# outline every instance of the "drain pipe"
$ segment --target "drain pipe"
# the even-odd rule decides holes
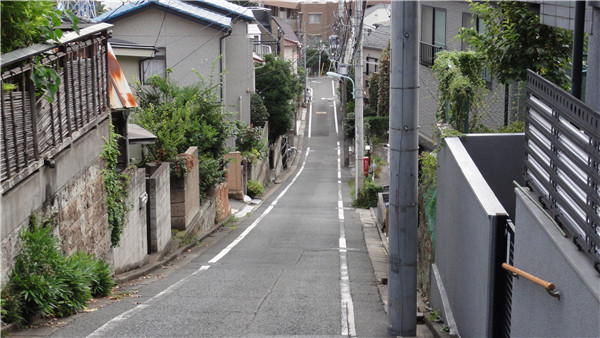
[[[224,89],[223,74],[224,65],[223,54],[223,43],[224,39],[232,34],[232,30],[233,29],[229,28],[227,34],[221,37],[220,36],[219,47],[219,56],[220,60],[219,64],[220,64],[219,72],[220,84],[221,84],[220,88],[220,92],[221,102],[225,101],[224,100],[224,92],[223,87]]]

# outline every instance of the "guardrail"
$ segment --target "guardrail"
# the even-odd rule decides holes
[[[539,197],[540,201],[547,211],[572,239],[575,245],[590,257],[596,270],[600,273],[600,113],[593,110],[571,95],[535,73],[528,71],[527,79],[528,99],[528,108],[526,135],[525,182]]]
[[[107,54],[108,29],[111,25],[99,24],[81,30],[79,35],[72,33],[66,34],[61,40],[61,44],[40,44],[1,55],[1,84],[3,88],[0,99],[2,132],[2,148],[0,152],[0,175],[3,191],[8,190],[30,174],[34,172],[52,157],[107,117],[110,110],[109,103],[108,59]],[[41,97],[30,78],[36,61],[40,64],[57,71],[61,82],[52,104]]]

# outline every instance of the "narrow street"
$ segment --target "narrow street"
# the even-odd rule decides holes
[[[136,296],[113,302],[92,312],[83,314],[53,332],[51,336],[162,336],[291,336],[361,336],[376,337],[387,336],[387,322],[368,255],[359,218],[352,207],[348,183],[352,178],[350,171],[339,164],[343,163],[341,147],[342,128],[339,122],[339,111],[334,110],[334,92],[331,78],[312,78],[309,85],[313,88],[313,99],[307,110],[303,147],[297,166],[286,181],[269,197],[224,238],[183,266],[164,277],[142,285],[136,291]]]

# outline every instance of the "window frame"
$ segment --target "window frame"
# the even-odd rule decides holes
[[[140,77],[140,81],[143,85],[147,85],[147,81],[151,76],[155,75],[159,75],[164,78],[166,77],[166,71],[167,67],[166,62],[166,47],[159,47],[154,57],[144,59],[139,62]],[[147,77],[145,71],[146,67],[145,65],[152,61],[162,61],[163,66],[162,74],[159,74],[158,72],[150,74]]]

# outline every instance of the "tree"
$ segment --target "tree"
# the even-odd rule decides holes
[[[488,67],[499,82],[505,85],[511,82],[525,80],[527,69],[531,69],[565,89],[569,88],[569,79],[566,71],[569,67],[572,47],[572,34],[567,30],[553,27],[540,23],[539,15],[527,9],[528,3],[519,1],[498,1],[493,4],[489,2],[470,2],[471,12],[484,21],[485,27],[480,33],[474,28],[462,28],[458,35],[485,57]]]
[[[251,94],[250,112],[251,110],[251,125],[259,127],[263,127],[268,120],[269,114],[261,96],[255,93]]]
[[[389,95],[390,81],[390,67],[391,57],[390,48],[388,42],[388,47],[383,50],[380,59],[379,64],[380,68],[379,85],[378,84],[379,89],[377,107],[377,116],[389,116],[389,105],[390,99]]]
[[[269,141],[274,142],[277,137],[286,133],[292,127],[294,106],[293,101],[303,90],[303,83],[298,76],[291,73],[291,64],[284,60],[269,54],[265,56],[265,66],[256,70],[256,87],[257,93],[261,96],[269,114]]]
[[[78,18],[69,11],[61,11],[56,8],[56,3],[52,1],[1,1],[0,6],[1,17],[0,21],[1,35],[0,44],[1,53],[5,53],[13,50],[30,46],[51,39],[57,41],[62,37],[63,31],[57,27],[61,25],[63,19],[67,19],[72,22],[72,29],[78,32]]]
[[[436,58],[432,70],[438,82],[438,86],[439,96],[437,114],[437,120],[449,123],[455,129],[464,133],[467,133],[477,126],[478,115],[476,111],[484,105],[487,92],[484,80],[482,76],[483,72],[483,61],[481,55],[473,51],[464,52],[460,51],[442,51],[436,54]]]

